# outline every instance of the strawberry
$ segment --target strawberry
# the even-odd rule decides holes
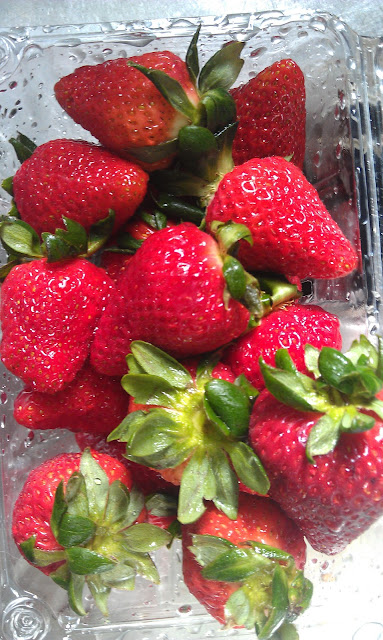
[[[267,498],[240,494],[238,515],[235,521],[231,521],[211,503],[197,522],[182,526],[183,562],[183,574],[185,583],[191,592],[212,616],[227,627],[245,627],[257,630],[257,637],[266,639],[298,636],[286,634],[293,631],[291,622],[309,605],[313,586],[303,575],[306,549],[303,536],[296,525],[284,514],[277,504]]]
[[[126,443],[126,456],[129,460],[157,469],[166,480],[180,485],[178,519],[182,523],[189,523],[199,518],[206,508],[204,500],[211,500],[231,519],[236,518],[239,488],[239,480],[252,490],[265,494],[270,485],[261,465],[244,440],[247,435],[251,403],[249,387],[240,381],[236,382],[228,367],[218,362],[216,357],[200,360],[197,367],[192,362],[189,370],[179,362],[153,345],[140,341],[133,341],[128,359],[129,373],[122,378],[122,386],[134,399],[137,409],[128,415],[114,431],[108,436],[108,440],[118,440]]]
[[[234,163],[239,165],[255,157],[261,158],[271,156],[291,157],[291,161],[302,169],[305,155],[305,130],[306,120],[304,75],[298,65],[292,59],[284,59],[273,63],[243,85],[230,90],[236,104],[238,123],[238,128],[234,138],[232,151]]]
[[[177,56],[168,51],[146,53],[137,57],[107,61],[99,65],[80,67],[71,74],[59,80],[55,86],[55,94],[59,103],[72,118],[90,132],[106,147],[126,157],[132,157],[150,171],[168,166],[180,151],[177,136],[183,130],[194,133],[194,128],[202,126],[213,137],[235,121],[236,113],[234,101],[228,91],[235,81],[243,65],[243,60],[239,57],[244,44],[240,42],[232,42],[224,46],[200,69],[197,45],[200,30],[199,26],[188,48],[185,63]],[[192,152],[189,148],[189,159]]]
[[[21,219],[31,225],[39,235],[43,232],[55,233],[56,228],[64,228],[63,216],[80,223],[88,231],[98,222],[106,218],[111,209],[115,214],[114,229],[121,227],[134,213],[146,194],[148,175],[137,165],[116,156],[104,149],[91,143],[79,140],[56,139],[42,144],[26,159],[13,177],[12,188],[14,200]]]
[[[123,443],[115,440],[108,442],[105,434],[95,433],[94,430],[91,432],[80,431],[75,434],[77,444],[81,451],[87,448],[110,455],[124,464],[128,470],[136,487],[146,496],[158,493],[159,492],[173,495],[177,495],[178,491],[177,487],[170,483],[165,481],[159,472],[144,465],[133,462],[125,457],[126,445]]]
[[[162,144],[176,137],[180,128],[187,123],[187,119],[172,107],[150,80],[146,79],[142,73],[127,63],[132,62],[164,72],[179,82],[192,104],[197,102],[196,90],[189,76],[186,65],[178,56],[168,51],[147,53],[127,59],[123,58],[112,60],[93,66],[89,65],[77,68],[74,72],[60,79],[54,88],[56,98],[60,105],[73,119],[87,130],[108,149],[129,156],[138,148]],[[156,163],[155,167],[161,166]]]
[[[86,583],[101,613],[107,616],[107,599],[112,588],[133,589],[137,567],[144,577],[155,582],[159,581],[158,573],[148,553],[169,542],[170,535],[158,527],[142,522],[143,497],[131,489],[130,472],[119,462],[108,455],[87,450],[83,453],[65,453],[44,462],[30,473],[14,506],[12,532],[16,544],[24,557],[68,591],[69,602],[73,610],[79,615],[85,615],[82,599],[82,592]]]
[[[304,358],[304,348],[307,343],[320,349],[323,345],[341,349],[342,343],[339,319],[334,315],[315,305],[304,305],[297,303],[292,303],[275,309],[268,315],[261,319],[259,325],[237,339],[225,354],[225,359],[237,377],[243,373],[251,384],[260,391],[264,388],[264,383],[259,362],[261,356],[267,364],[275,365],[275,354],[278,349],[287,348],[298,370],[307,373]]]
[[[88,261],[81,258],[51,263],[44,258],[13,267],[2,286],[1,315],[3,333],[1,347],[1,355],[4,365],[14,374],[22,379],[26,385],[37,391],[55,393],[71,382],[82,367],[88,357],[90,344],[94,330],[113,286],[112,282],[103,270]]]
[[[118,425],[128,412],[129,398],[120,385],[120,379],[102,375],[97,372],[86,362],[72,382],[63,389],[54,394],[43,393],[26,388],[16,397],[14,405],[14,417],[17,422],[30,429],[47,429],[64,428],[74,432],[82,432],[87,431],[106,435]]]
[[[117,292],[111,299],[101,319],[91,350],[92,363],[99,372],[111,375],[122,375],[126,370],[125,357],[129,352],[131,339],[147,340],[177,357],[188,357],[217,349],[240,335],[246,330],[251,314],[243,303],[248,304],[253,312],[263,315],[264,309],[259,282],[244,272],[240,264],[231,256],[223,254],[214,239],[191,223],[186,222],[175,227],[161,230],[149,237],[134,255],[118,282]],[[240,287],[237,288],[237,267],[240,272]],[[293,295],[287,286],[287,296]],[[234,282],[230,279],[234,273]]]
[[[277,370],[262,362],[262,370],[268,390],[264,390],[255,402],[250,422],[249,440],[265,466],[270,478],[271,485],[269,494],[299,526],[314,549],[331,555],[340,552],[383,514],[383,412],[382,391],[383,381],[381,357],[363,335],[359,342],[355,341],[346,355],[327,346],[321,349],[307,348],[306,365],[315,376],[315,380],[295,370],[291,360],[284,351],[277,352]]]
[[[270,271],[290,277],[307,278],[338,278],[351,272],[356,268],[358,260],[356,252],[320,200],[316,191],[297,166],[279,157],[250,160],[228,172],[220,182],[207,210],[206,221],[208,229],[213,230],[221,223],[232,221],[246,225],[251,232],[252,243],[240,241],[238,258],[247,270]]]

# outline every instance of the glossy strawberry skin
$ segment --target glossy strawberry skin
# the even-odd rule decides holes
[[[207,610],[214,617],[221,623],[225,622],[224,606],[229,597],[237,587],[234,583],[227,583],[205,579],[201,574],[201,568],[194,556],[189,549],[194,534],[203,535],[211,535],[224,538],[238,545],[248,540],[252,540],[285,550],[293,556],[298,568],[302,569],[305,563],[306,549],[303,536],[297,527],[271,499],[242,493],[239,497],[239,510],[237,520],[233,521],[220,511],[211,502],[203,515],[194,524],[182,525],[183,566],[183,574],[185,583],[190,591]]]
[[[64,228],[63,216],[80,223],[88,232],[92,225],[107,217],[111,209],[115,214],[115,231],[134,214],[146,194],[148,175],[136,164],[118,157],[101,147],[85,141],[57,139],[38,146],[30,158],[24,161],[13,178],[13,189],[14,197],[21,219],[31,225],[39,235],[43,232],[54,233],[56,228]]]
[[[339,553],[383,514],[383,423],[378,418],[373,429],[361,433],[343,434],[332,453],[315,457],[315,464],[311,464],[306,458],[305,447],[309,433],[321,414],[302,412],[278,403],[265,389],[255,403],[250,423],[249,439],[252,446],[263,462],[271,483],[270,495],[299,526],[314,549],[327,554]]]
[[[94,433],[107,435],[120,423],[127,413],[129,404],[129,397],[121,386],[120,379],[102,375],[96,372],[87,362],[71,383],[55,394],[51,394],[25,389],[16,397],[14,405],[14,417],[17,422],[30,429],[50,429],[63,428],[75,432],[89,431]]]
[[[16,266],[12,269],[2,286],[1,315],[3,333],[1,347],[1,355],[4,365],[14,374],[22,379],[25,384],[37,391],[55,393],[72,381],[87,359],[94,330],[113,286],[112,282],[102,269],[81,258],[56,263],[47,263],[46,258]]]
[[[117,441],[107,442],[103,434],[92,432],[81,431],[76,434],[76,441],[80,449],[83,450],[88,447],[96,451],[107,454],[121,462],[128,470],[131,475],[133,483],[146,495],[161,492],[175,494],[179,491],[173,484],[167,482],[163,479],[158,471],[128,460],[124,456],[126,449],[125,443]]]
[[[55,492],[61,480],[65,484],[73,473],[79,470],[81,453],[65,453],[45,461],[30,473],[16,502],[13,511],[12,534],[16,544],[20,548],[20,544],[32,536],[36,536],[36,547],[46,551],[57,550],[61,548],[54,536],[49,524],[53,507]],[[124,465],[110,456],[105,454],[92,451],[92,456],[107,474],[110,483],[116,480],[121,481],[129,490],[132,486],[132,480],[129,472]],[[57,568],[57,563],[41,569],[47,575]]]
[[[304,358],[304,348],[307,343],[319,349],[325,345],[341,350],[342,342],[339,319],[334,315],[315,305],[304,305],[296,303],[277,308],[268,315],[261,319],[260,324],[236,340],[225,354],[225,359],[237,377],[243,373],[251,383],[260,391],[265,387],[260,368],[259,361],[260,355],[269,364],[275,366],[275,352],[280,348],[287,348],[298,370],[307,374]]]
[[[211,236],[199,230],[193,223],[182,223],[176,227],[161,230],[149,237],[137,251],[118,283],[118,294],[112,298],[101,319],[91,351],[92,364],[101,372],[117,375],[126,373],[125,357],[129,351],[131,341],[137,339],[149,342],[178,358],[192,356],[216,349],[243,333],[247,327],[250,315],[248,310],[238,301],[231,299],[225,304],[224,296],[225,284],[218,246]]]
[[[249,80],[246,84],[236,88],[231,91],[237,107],[238,128],[234,139],[232,153],[235,164],[240,165],[252,158],[272,156],[291,157],[291,161],[302,169],[305,155],[305,131],[306,119],[304,75],[298,65],[292,59],[285,59],[276,62],[259,73],[256,77]]]
[[[106,147],[121,153],[130,148],[155,145],[176,137],[180,127],[187,123],[185,118],[176,112],[155,87],[141,72],[129,66],[126,58],[107,61],[99,65],[79,67],[71,74],[60,79],[55,86],[55,96],[59,103],[72,119],[89,131]],[[168,51],[146,53],[129,59],[146,67],[161,70],[180,82],[190,99],[196,103],[196,92],[190,80],[185,63],[176,55]]]
[[[270,271],[290,277],[297,277],[302,280],[306,278],[335,278],[343,276],[355,269],[358,261],[356,252],[320,200],[316,191],[296,166],[280,157],[271,157],[260,159],[253,159],[235,168],[222,179],[213,198],[208,207],[206,216],[207,228],[211,229],[213,221],[228,222],[229,220],[244,224],[250,229],[253,241],[252,245],[243,240],[240,243],[238,257],[246,269],[252,271]]]

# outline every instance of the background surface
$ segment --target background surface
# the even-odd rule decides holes
[[[175,2],[170,0],[0,0],[0,28],[28,26],[83,23],[90,22],[144,20],[149,19],[185,16],[214,15],[273,10],[315,10],[326,11],[339,17],[360,35],[383,36],[383,0],[260,0],[179,0]]]

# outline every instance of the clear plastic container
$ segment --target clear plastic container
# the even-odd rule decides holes
[[[246,62],[237,83],[241,84],[277,59],[291,57],[301,66],[306,78],[307,106],[307,145],[305,172],[348,237],[360,247],[360,270],[343,280],[319,281],[308,284],[305,301],[319,303],[341,317],[345,346],[362,333],[376,335],[381,325],[382,264],[379,205],[383,197],[381,143],[382,129],[383,40],[357,37],[346,25],[328,14],[314,13],[288,15],[276,11],[259,14],[243,14],[195,19],[158,20],[151,22],[93,24],[17,29],[10,33],[0,32],[0,138],[1,178],[13,175],[19,165],[8,139],[20,131],[39,144],[57,137],[93,139],[61,110],[53,95],[53,83],[79,66],[166,48],[183,56],[199,22],[203,24],[200,39],[201,60],[205,60],[224,43],[236,39],[244,41]],[[68,607],[66,593],[22,558],[11,538],[12,507],[29,470],[55,454],[77,448],[71,432],[30,432],[15,423],[12,414],[13,398],[22,385],[3,368],[1,402],[2,407],[1,436],[2,489],[0,542],[2,631],[3,640],[65,640],[81,638],[108,640],[200,640],[207,638],[255,637],[245,630],[225,631],[206,613],[182,583],[179,546],[157,553],[155,559],[163,582],[157,587],[139,579],[134,593],[115,592],[110,599],[110,618],[106,622],[88,599],[88,615],[81,620]],[[297,623],[301,640],[378,640],[383,638],[383,521],[378,522],[340,555],[328,558],[309,549],[306,574],[315,583],[312,605]],[[0,192],[0,213],[9,211],[9,197]]]

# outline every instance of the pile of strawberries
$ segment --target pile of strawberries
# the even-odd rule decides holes
[[[67,453],[48,460],[30,473],[14,507],[13,537],[23,556],[67,591],[71,608],[84,616],[83,590],[86,585],[102,613],[108,617],[108,596],[113,588],[132,590],[136,574],[156,583],[161,580],[150,553],[182,537],[184,581],[191,592],[221,624],[254,629],[259,640],[297,638],[293,620],[309,606],[313,586],[303,574],[307,539],[314,549],[331,555],[339,552],[383,514],[383,354],[363,336],[343,355],[339,319],[318,306],[300,303],[303,280],[342,278],[357,268],[360,256],[333,219],[304,175],[305,131],[305,87],[303,73],[293,60],[279,60],[250,81],[233,89],[241,70],[243,43],[230,42],[200,68],[197,31],[183,60],[167,50],[80,68],[57,82],[54,95],[65,112],[98,140],[98,145],[81,140],[53,139],[38,147],[22,134],[10,141],[22,165],[3,185],[13,198],[11,211],[0,221],[0,238],[9,258],[1,270],[2,362],[25,386],[13,403],[15,420],[28,429],[68,429],[75,432],[81,453]]]

